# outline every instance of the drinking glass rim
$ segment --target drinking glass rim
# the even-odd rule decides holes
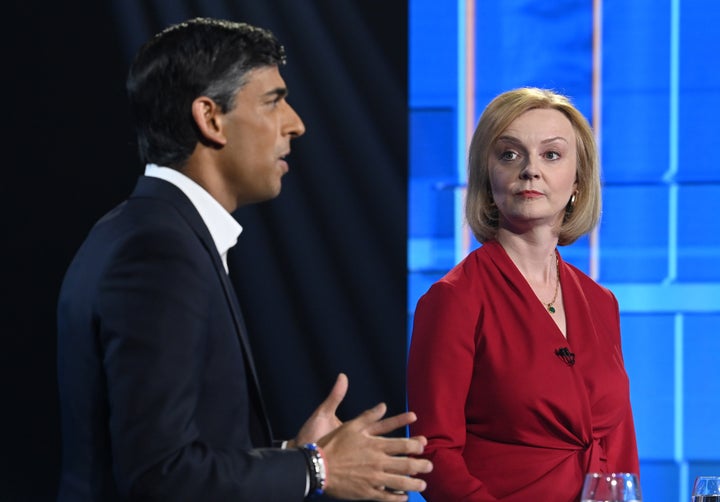
[[[632,476],[639,477],[638,473],[628,472],[612,472],[608,473],[596,472],[588,472],[585,476],[602,477],[621,477]],[[712,477],[720,477],[720,476],[709,476]]]

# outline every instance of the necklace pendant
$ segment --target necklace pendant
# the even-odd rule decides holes
[[[547,310],[552,314],[553,314],[557,311],[556,310],[552,303],[551,304],[547,304]]]

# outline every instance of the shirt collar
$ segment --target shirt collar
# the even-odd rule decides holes
[[[146,165],[145,176],[160,178],[174,185],[182,191],[189,199],[198,212],[209,231],[227,272],[227,253],[237,242],[238,238],[242,231],[242,227],[223,206],[202,187],[190,178],[175,169],[160,166],[151,163]]]

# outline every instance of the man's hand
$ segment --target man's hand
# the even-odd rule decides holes
[[[364,412],[356,418],[345,423],[317,441],[323,452],[327,465],[327,478],[326,493],[334,498],[353,500],[372,500],[396,502],[406,501],[408,497],[404,492],[425,490],[425,484],[423,480],[412,477],[419,473],[426,473],[432,470],[432,463],[425,459],[411,458],[406,455],[420,455],[428,441],[423,436],[411,438],[389,438],[381,436],[412,423],[417,419],[414,413],[408,412],[382,419],[386,411],[386,404],[380,403],[373,408]]]
[[[337,409],[347,393],[348,385],[348,379],[345,374],[340,373],[337,378],[335,383],[327,398],[318,407],[303,425],[295,439],[288,441],[287,447],[294,447],[317,441],[322,437],[339,427],[342,423],[336,415]]]

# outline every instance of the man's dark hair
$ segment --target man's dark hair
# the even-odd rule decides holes
[[[127,81],[127,90],[137,132],[139,154],[141,162],[176,168],[181,168],[201,138],[191,115],[191,104],[198,96],[206,96],[214,100],[224,113],[232,109],[237,91],[245,84],[248,71],[259,67],[285,64],[285,50],[270,31],[246,24],[206,18],[197,18],[167,28],[147,42],[139,51],[130,69]]]

